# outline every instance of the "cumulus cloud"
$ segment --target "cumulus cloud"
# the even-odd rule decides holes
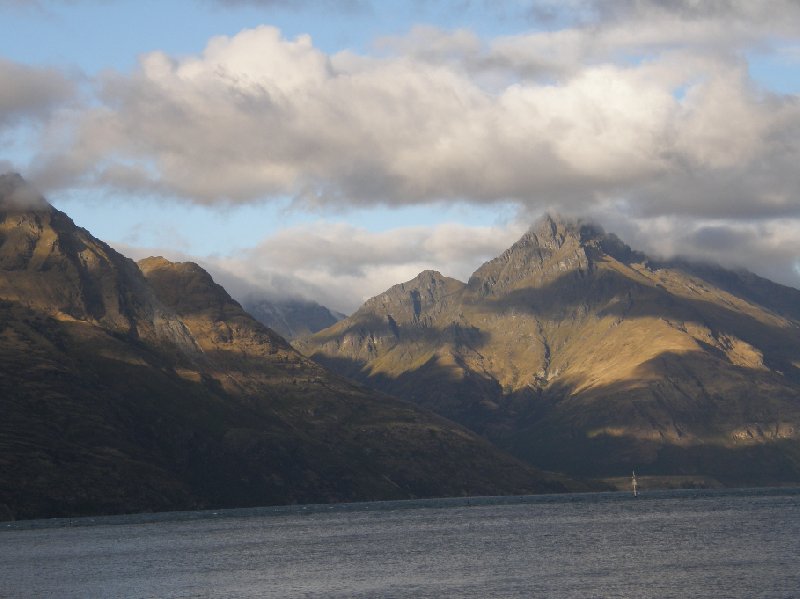
[[[253,202],[291,195],[297,208],[421,204],[453,200],[479,203],[514,202],[533,215],[550,206],[567,213],[600,215],[650,250],[660,245],[647,235],[659,223],[665,246],[713,257],[731,255],[723,248],[737,240],[742,245],[741,264],[791,276],[798,252],[790,232],[800,232],[800,96],[766,91],[752,79],[747,52],[787,56],[799,45],[800,5],[793,0],[758,3],[741,0],[575,0],[499,4],[502,9],[548,21],[548,29],[487,40],[468,30],[447,31],[423,25],[402,36],[378,40],[372,53],[324,53],[305,35],[290,40],[269,25],[210,40],[202,54],[178,57],[155,51],[144,55],[133,73],[107,72],[97,78],[92,105],[62,112],[44,133],[40,152],[30,163],[35,181],[47,189],[96,186],[128,193],[148,193],[206,204]],[[426,268],[451,264],[410,232],[371,234],[328,224],[329,234],[315,229],[290,232],[315,243],[303,244],[285,234],[268,239],[244,261],[266,279],[278,277],[359,298]],[[246,0],[266,6],[279,0]],[[403,234],[412,241],[404,248],[399,240]],[[217,0],[221,6],[245,0]],[[242,266],[241,279],[253,279]],[[498,250],[514,241],[505,237]]]
[[[377,58],[346,53],[326,55],[305,35],[289,41],[270,26],[212,39],[202,55],[178,59],[156,52],[144,56],[136,73],[106,73],[99,82],[100,107],[76,113],[73,121],[57,126],[65,142],[39,157],[38,181],[50,187],[78,182],[178,195],[196,202],[237,202],[290,194],[301,204],[368,203],[404,204],[453,199],[487,202],[513,199],[523,203],[561,202],[589,206],[602,196],[625,198],[636,210],[717,213],[730,211],[729,189],[747,190],[747,181],[760,181],[759,189],[745,199],[754,211],[780,209],[797,215],[800,202],[786,193],[793,187],[795,169],[783,170],[798,159],[799,99],[761,92],[749,80],[746,62],[725,56],[694,54],[675,50],[638,64],[589,63],[555,82],[516,77],[498,90],[488,90],[451,57],[477,51],[472,35],[453,33],[440,44],[428,44],[433,57],[419,58],[414,52]],[[535,46],[550,47],[548,33],[529,35],[526,56],[536,58]]]

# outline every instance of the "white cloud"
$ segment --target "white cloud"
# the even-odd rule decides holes
[[[577,214],[601,214],[643,240],[647,222],[670,223],[663,227],[664,245],[713,257],[726,240],[739,239],[746,247],[741,263],[771,268],[776,277],[793,270],[799,252],[790,235],[800,221],[800,97],[766,92],[754,83],[748,70],[747,51],[780,52],[799,45],[800,5],[789,0],[771,2],[667,0],[575,1],[565,5],[574,17],[564,26],[564,2],[521,3],[514,10],[552,16],[552,30],[486,40],[469,31],[418,27],[405,36],[379,40],[371,55],[323,53],[307,35],[286,40],[277,29],[265,26],[210,40],[202,55],[176,57],[160,52],[146,53],[133,73],[106,72],[96,80],[96,96],[85,106],[60,111],[45,132],[30,171],[44,189],[99,186],[125,193],[149,193],[207,204],[251,202],[292,195],[298,207],[424,204],[451,200],[484,203],[515,201],[533,214],[549,207]],[[278,281],[345,297],[346,306],[426,267],[466,276],[475,266],[470,253],[461,261],[442,248],[461,234],[436,230],[375,234],[329,223],[275,235],[243,258],[223,265],[242,279]],[[48,115],[61,96],[56,89],[42,108],[0,95],[0,114]],[[492,237],[491,247],[502,251],[513,239]],[[25,82],[27,71],[15,71],[5,77]]]
[[[228,280],[240,297],[256,288],[269,295],[297,295],[310,298],[335,309],[349,313],[367,299],[382,292],[394,284],[411,279],[423,270],[433,269],[464,281],[484,261],[496,256],[521,235],[527,227],[517,223],[500,226],[474,227],[456,224],[446,224],[435,226],[401,227],[382,232],[374,232],[342,223],[320,222],[294,227],[274,234],[252,249],[227,258],[209,258],[204,263],[221,280]]]
[[[71,120],[62,118],[48,138],[47,150],[37,158],[37,180],[45,186],[92,184],[178,195],[197,202],[240,202],[289,193],[301,203],[373,203],[406,204],[452,199],[486,202],[514,199],[522,203],[565,202],[592,205],[598,194],[615,193],[645,204],[654,179],[668,211],[677,199],[669,194],[679,178],[684,187],[696,177],[704,183],[684,190],[698,211],[724,213],[727,201],[706,183],[727,168],[727,179],[748,179],[757,168],[765,171],[762,180],[782,181],[781,164],[765,165],[764,158],[779,150],[796,158],[797,146],[785,132],[800,127],[798,99],[756,93],[742,61],[675,51],[639,64],[587,64],[556,82],[519,78],[492,92],[449,59],[438,62],[409,55],[372,58],[345,53],[329,56],[317,49],[306,35],[286,41],[275,28],[262,27],[211,40],[201,56],[175,59],[157,51],[143,57],[139,69],[131,75],[106,74],[99,83],[101,106],[74,113]],[[467,34],[454,34],[456,47],[471,48],[474,40]],[[784,193],[770,184],[760,195]],[[786,209],[800,212],[800,203],[793,198]]]

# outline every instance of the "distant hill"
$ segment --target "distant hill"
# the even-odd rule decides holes
[[[372,387],[409,400],[468,426],[531,464],[577,475],[608,477],[629,475],[632,468],[643,474],[693,476],[725,484],[780,484],[800,481],[800,291],[748,274],[700,264],[652,261],[598,226],[547,216],[499,257],[481,266],[465,284],[430,270],[371,299],[349,318],[294,344],[321,364]]]
[[[6,519],[311,502],[352,501],[453,495],[525,493],[580,488],[564,477],[542,473],[503,453],[469,431],[427,411],[347,382],[300,355],[281,337],[255,320],[197,265],[150,258],[137,265],[85,231],[39,196],[17,174],[0,177],[0,516]]]
[[[257,320],[280,335],[289,340],[309,335],[335,324],[345,316],[313,301],[300,298],[282,298],[260,297],[251,295],[242,301],[243,308]]]

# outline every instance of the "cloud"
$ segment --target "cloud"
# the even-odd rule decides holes
[[[744,268],[779,283],[800,288],[800,256],[796,249],[800,227],[794,222],[781,219],[766,219],[755,222],[735,222],[719,220],[699,220],[661,218],[632,221],[617,228],[626,231],[626,239],[632,246],[646,249],[655,257],[687,257],[691,259],[701,259],[730,268]]]
[[[717,0],[709,1],[687,0],[588,0],[585,4],[589,6],[600,21],[626,21],[644,19],[651,19],[661,16],[677,17],[685,21],[702,21],[706,20],[723,21],[747,21],[756,26],[764,23],[788,25],[800,19],[800,6],[793,0],[768,0],[761,2],[753,2],[749,0]]]
[[[749,70],[748,51],[781,56],[799,44],[800,4],[789,0],[772,2],[667,0],[576,1],[503,4],[503,9],[547,20],[548,28],[521,35],[481,39],[475,32],[419,26],[406,35],[378,40],[370,53],[323,53],[307,35],[289,39],[267,25],[210,40],[202,54],[178,57],[159,52],[144,54],[133,73],[106,72],[97,77],[91,104],[60,111],[43,134],[39,153],[30,162],[34,180],[43,188],[100,187],[128,194],[152,194],[204,204],[236,204],[292,196],[296,208],[333,210],[338,206],[393,206],[459,201],[488,204],[512,201],[533,215],[549,207],[576,214],[600,214],[645,242],[644,250],[660,245],[644,233],[660,222],[665,247],[725,258],[724,239],[742,243],[741,264],[768,268],[784,281],[793,272],[798,250],[787,231],[800,231],[800,96],[770,92],[756,84]],[[467,267],[431,250],[409,230],[407,248],[392,234],[378,237],[329,223],[330,232],[305,230],[271,238],[240,262],[227,264],[242,279],[253,280],[249,267],[266,280],[294,281],[326,293],[343,293],[349,304],[379,285],[410,277],[423,268]],[[34,110],[16,99],[17,110]],[[47,115],[49,107],[28,114]]]
[[[537,215],[521,216],[506,225],[485,227],[450,224],[435,226],[400,227],[377,233],[342,223],[321,221],[284,230],[267,238],[256,247],[228,256],[194,256],[172,248],[144,248],[122,243],[111,243],[117,250],[134,259],[160,254],[174,261],[191,261],[199,263],[240,303],[250,297],[311,299],[349,315],[365,301],[394,285],[411,279],[423,270],[434,269],[464,282],[483,262],[499,255],[518,239]],[[795,247],[799,232],[796,223],[779,220],[764,220],[754,223],[731,223],[727,221],[664,217],[636,219],[613,212],[595,211],[578,215],[602,224],[607,231],[616,233],[634,249],[646,251],[652,258],[701,257],[730,268],[744,267],[777,282],[797,287],[800,282],[800,257],[785,248]]]
[[[796,97],[767,94],[753,86],[743,60],[675,51],[638,64],[590,63],[553,83],[519,77],[495,91],[485,89],[463,66],[451,64],[454,56],[479,52],[476,40],[469,33],[439,36],[433,31],[411,33],[443,42],[430,44],[426,60],[406,48],[402,55],[379,58],[343,53],[329,56],[317,49],[306,35],[289,41],[272,27],[263,27],[211,40],[202,55],[178,59],[156,52],[144,56],[134,74],[106,73],[98,83],[101,106],[74,114],[72,121],[60,121],[57,130],[65,143],[52,143],[38,158],[37,181],[48,187],[89,184],[175,195],[200,203],[253,201],[271,196],[292,195],[299,204],[408,204],[455,199],[482,202],[513,200],[536,205],[553,202],[590,205],[601,196],[623,197],[638,209],[722,214],[730,210],[728,189],[748,189],[741,183],[756,179],[764,185],[746,200],[755,210],[774,210],[777,198],[783,197],[782,211],[800,213],[798,198],[786,196],[796,169],[783,170],[798,157],[800,106]],[[547,45],[547,33],[526,51],[536,58],[535,45]],[[680,198],[671,192],[681,186]]]
[[[0,57],[0,129],[23,122],[43,122],[57,109],[65,105],[75,96],[76,87],[72,80],[59,70],[52,68],[33,67],[12,62]]]
[[[17,210],[40,209],[46,206],[46,202],[38,191],[24,180],[19,174],[11,172],[4,172],[4,162],[0,160],[0,209],[5,210]]]
[[[240,297],[256,291],[269,296],[298,296],[313,299],[329,307],[348,313],[357,308],[362,302],[395,284],[411,279],[423,270],[434,269],[464,281],[483,262],[499,254],[525,231],[526,226],[516,223],[500,226],[468,226],[456,224],[444,224],[436,226],[401,227],[382,232],[374,232],[342,223],[319,221],[315,223],[283,230],[267,238],[256,247],[227,258],[209,258],[205,262],[220,280],[227,281],[233,286],[233,294]]]

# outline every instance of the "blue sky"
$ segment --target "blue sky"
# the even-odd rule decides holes
[[[532,17],[525,18],[525,5],[493,8],[489,2],[428,3],[423,1],[383,1],[379,3],[339,2],[246,2],[226,4],[200,0],[143,1],[19,2],[0,2],[3,8],[4,34],[0,46],[5,57],[33,64],[76,66],[90,74],[109,67],[127,70],[135,66],[138,54],[157,49],[173,54],[192,54],[202,51],[209,38],[218,35],[234,35],[244,29],[263,24],[275,25],[289,38],[310,33],[316,46],[328,53],[348,48],[361,52],[369,51],[375,39],[389,35],[402,35],[419,23],[433,23],[444,29],[468,28],[486,37],[554,26],[554,22],[539,23]]]
[[[236,293],[302,294],[349,312],[364,299],[429,267],[460,278],[506,247],[545,209],[596,219],[637,247],[663,255],[679,253],[746,267],[787,284],[798,285],[800,202],[796,169],[800,123],[800,11],[795,2],[596,0],[545,1],[419,0],[410,2],[238,0],[191,0],[168,2],[0,0],[0,123],[0,170],[18,169],[79,224],[135,258],[156,252],[175,259],[196,258]],[[737,240],[735,257],[724,241]]]

